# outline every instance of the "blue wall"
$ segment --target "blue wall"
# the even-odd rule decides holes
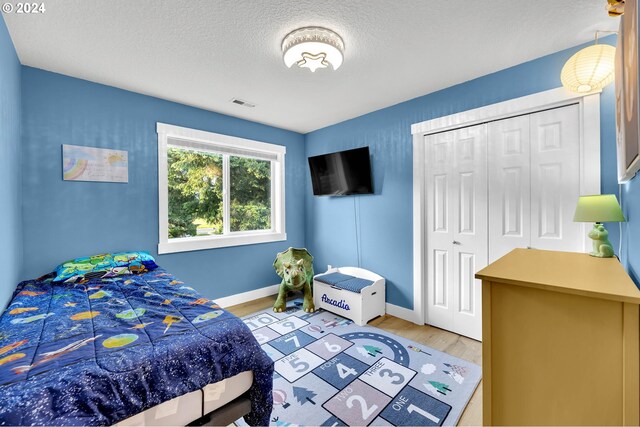
[[[627,222],[622,224],[623,235],[622,250],[622,261],[635,283],[640,286],[640,179],[637,175],[629,182],[622,185],[622,208]]]
[[[155,125],[157,121],[285,145],[287,149],[287,242],[237,247],[159,256],[159,263],[214,298],[245,291],[279,282],[271,267],[275,253],[289,246],[307,246],[315,257],[317,272],[328,265],[360,265],[382,274],[388,281],[388,302],[408,308],[413,306],[412,249],[412,144],[410,124],[546,90],[560,86],[559,71],[564,63],[580,46],[526,63],[310,133],[306,136],[150,97],[27,67],[22,68],[24,252],[30,260],[23,270],[23,278],[36,276],[48,271],[61,261],[73,257],[108,251],[141,249],[156,253],[158,227],[157,204],[157,151]],[[340,198],[313,197],[305,157],[364,145],[369,145],[372,153],[375,194]],[[66,143],[128,150],[130,158],[130,184],[63,182],[61,176],[61,145]],[[607,87],[601,98],[602,188],[603,193],[616,193],[614,96],[612,87]],[[624,206],[631,221],[627,226],[631,234],[640,235],[640,226],[635,229],[631,215],[640,205],[632,200]],[[628,199],[639,199],[640,185],[633,183],[627,187]],[[11,231],[16,238],[13,254],[20,254],[18,224]],[[612,243],[618,247],[618,227],[609,227]],[[9,167],[11,180],[20,174],[16,161]],[[631,267],[640,272],[640,263],[629,262]],[[613,45],[616,38],[603,39]],[[11,265],[21,265],[18,258]]]
[[[286,146],[286,213],[288,241],[283,242],[217,249],[158,256],[158,263],[208,296],[216,298],[279,283],[272,266],[275,254],[289,246],[304,246],[304,203],[304,166],[304,135],[267,126],[33,68],[23,67],[22,80],[23,103],[24,239],[26,262],[24,277],[35,277],[50,271],[59,263],[71,258],[99,253],[126,250],[146,250],[156,255],[158,240],[157,140],[156,121],[272,143]],[[62,181],[61,144],[72,144],[125,150],[129,151],[129,184]],[[12,166],[12,175],[20,168]]]
[[[360,235],[360,266],[374,271],[387,278],[387,302],[407,308],[413,308],[412,239],[412,145],[411,124],[562,86],[559,77],[561,68],[568,58],[584,45],[547,56],[350,120],[312,132],[306,136],[306,156],[369,145],[372,155],[375,195],[336,198],[311,196],[310,179],[307,175],[306,208],[306,232],[307,246],[315,258],[317,270],[324,270],[327,264],[338,265],[358,265],[358,252],[356,232]],[[615,146],[614,93],[612,85],[604,90],[601,100],[601,130],[602,192],[617,193]],[[617,227],[609,227],[611,241],[617,249],[618,235]],[[615,38],[609,37],[602,40],[615,45]],[[381,86],[371,90],[386,90]]]
[[[22,236],[21,165],[21,98],[20,91],[21,67],[5,24],[4,19],[0,17],[0,243],[0,270],[2,274],[2,283],[0,287],[0,313],[6,305],[20,277],[23,259]]]

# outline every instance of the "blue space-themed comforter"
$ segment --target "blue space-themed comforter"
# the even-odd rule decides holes
[[[249,393],[252,401],[252,412],[244,418],[251,424],[267,426],[272,406],[271,395],[273,364],[242,321],[160,268],[147,273],[107,279],[94,279],[82,284],[54,283],[49,278],[19,283],[9,306],[0,317],[0,425],[109,425],[124,419],[163,402],[248,370],[254,371],[254,383]]]

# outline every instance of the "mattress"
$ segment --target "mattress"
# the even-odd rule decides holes
[[[92,279],[83,283],[56,283],[47,278],[22,282],[17,288],[10,304],[0,318],[0,425],[111,425],[145,412],[165,402],[170,402],[150,416],[164,418],[176,415],[171,413],[175,405],[193,406],[197,393],[204,395],[215,396],[212,387],[222,387],[220,382],[246,371],[252,371],[253,380],[247,392],[253,409],[245,418],[249,424],[268,425],[272,404],[271,395],[273,364],[242,321],[164,270],[160,268],[147,273],[106,279]]]
[[[200,390],[188,393],[163,403],[117,423],[117,426],[180,426],[188,424],[208,413],[218,409],[247,392],[251,387],[253,380],[253,372],[246,371],[229,378],[206,386]]]

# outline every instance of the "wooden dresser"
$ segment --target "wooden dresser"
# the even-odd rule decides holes
[[[482,280],[483,342],[483,425],[638,425],[640,421],[640,292],[616,258],[601,259],[578,253],[516,249],[477,273],[476,277]]]

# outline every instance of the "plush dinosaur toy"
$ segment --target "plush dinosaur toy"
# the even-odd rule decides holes
[[[273,312],[283,312],[286,308],[286,295],[288,291],[302,291],[304,295],[303,310],[306,312],[315,312],[312,294],[313,266],[312,262],[313,258],[305,248],[294,248],[290,247],[285,251],[278,253],[273,265],[277,273],[282,279],[279,290],[278,296],[273,308]]]
[[[601,224],[595,224],[593,228],[588,235],[593,241],[593,250],[590,254],[591,256],[598,257],[606,258],[614,256],[614,251],[612,246],[608,238],[608,232],[605,227]]]

